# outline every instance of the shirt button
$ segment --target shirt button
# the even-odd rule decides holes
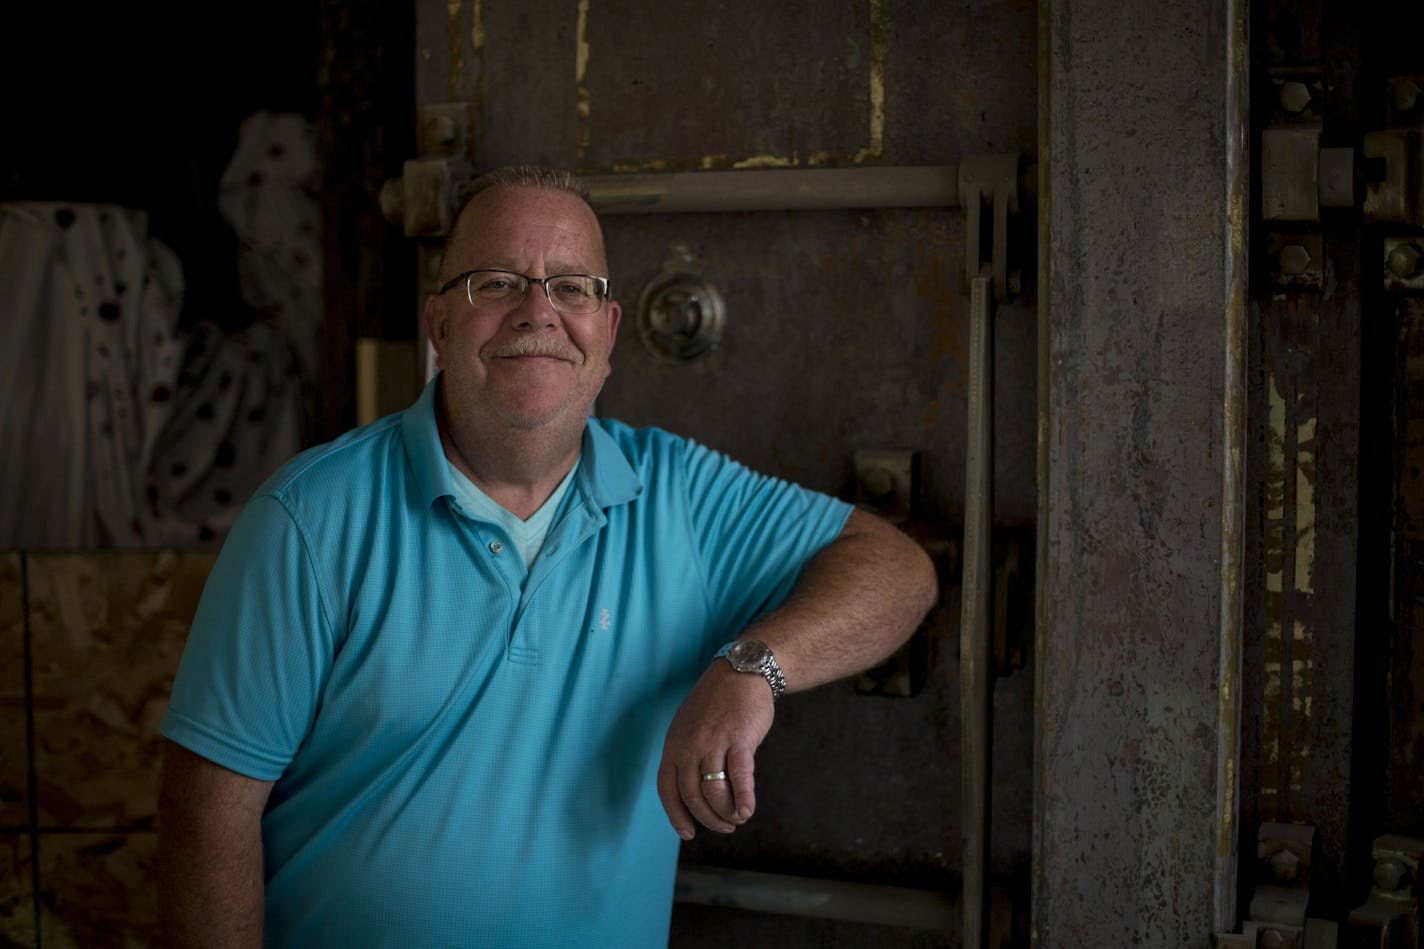
[[[488,548],[492,554],[498,554],[502,551],[503,547],[502,543],[497,540],[489,542]]]

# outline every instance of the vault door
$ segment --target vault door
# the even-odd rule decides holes
[[[940,556],[946,595],[895,671],[863,681],[837,684],[785,703],[758,760],[758,817],[730,839],[702,835],[683,850],[684,865],[726,867],[793,878],[891,885],[912,892],[959,893],[961,853],[956,539],[963,520],[969,331],[963,212],[953,208],[903,207],[888,206],[604,216],[614,294],[626,308],[599,414],[684,433],[763,471],[848,499],[867,497],[856,457],[895,458],[876,485],[904,471],[904,510]],[[1035,151],[1035,4],[983,3],[969,16],[934,3],[769,4],[736,0],[690,15],[687,7],[643,1],[508,4],[422,2],[417,6],[417,108],[465,138],[432,175],[473,173],[507,163],[536,162],[572,168],[601,181],[622,175],[956,165],[970,153]],[[1035,512],[1035,341],[1032,302],[999,306],[995,316],[995,535],[1031,538]],[[1030,852],[1032,687],[1025,670],[995,685],[989,872],[996,888],[1026,893]],[[674,913],[673,943],[684,946],[959,944],[958,920],[941,929],[774,913],[733,913],[681,902]],[[1017,556],[1026,590],[1032,553],[1026,545]],[[431,281],[436,260],[427,247],[420,278]],[[1027,646],[1026,609],[1011,634]]]

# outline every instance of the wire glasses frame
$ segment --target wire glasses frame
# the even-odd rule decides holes
[[[467,299],[473,307],[518,306],[526,299],[530,284],[540,284],[550,304],[556,311],[567,314],[586,315],[597,312],[608,297],[609,282],[607,278],[584,274],[558,274],[540,278],[505,270],[477,269],[459,274],[440,287],[439,294],[444,294],[464,281]]]

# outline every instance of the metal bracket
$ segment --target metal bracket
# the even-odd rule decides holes
[[[1019,184],[1023,163],[1019,154],[990,154],[965,157],[959,165],[959,197],[966,214],[966,282],[985,274],[990,275],[994,302],[1006,303],[1021,290],[1021,270],[1008,266],[1008,217],[1020,213]],[[986,208],[991,212],[987,216],[983,213]]]
[[[469,105],[465,103],[448,103],[422,106],[420,119],[422,156],[403,163],[402,176],[385,181],[380,193],[380,204],[383,216],[392,224],[400,225],[406,237],[438,237],[448,233],[457,209],[473,176],[473,170],[467,156],[469,130],[471,126]]]
[[[1375,839],[1371,850],[1374,859],[1373,886],[1365,903],[1350,912],[1346,922],[1345,933],[1348,945],[1394,949],[1420,946],[1420,897],[1424,890],[1420,883],[1421,862],[1424,858],[1424,839],[1397,835],[1385,835]]]

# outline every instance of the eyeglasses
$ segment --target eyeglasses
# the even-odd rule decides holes
[[[516,307],[525,300],[531,283],[540,284],[552,307],[561,314],[586,315],[599,311],[608,295],[609,282],[607,278],[584,274],[561,274],[538,278],[503,270],[478,269],[463,273],[446,282],[438,291],[442,295],[464,281],[467,299],[476,308]]]

